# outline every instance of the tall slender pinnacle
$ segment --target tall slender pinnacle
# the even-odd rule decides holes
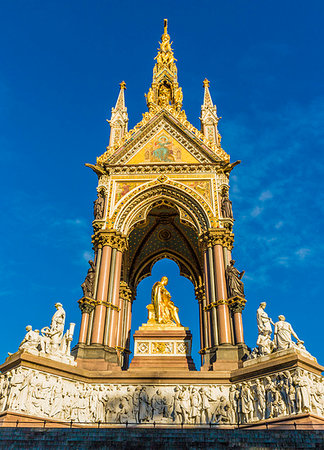
[[[217,126],[219,119],[217,115],[217,109],[215,104],[214,106],[209,89],[210,82],[206,78],[203,82],[204,90],[204,97],[203,104],[201,107],[201,114],[200,118],[201,124],[201,130],[208,140],[216,145],[220,145],[220,140],[221,138]]]
[[[167,19],[164,19],[164,31],[161,38],[160,47],[157,56],[155,57],[156,63],[153,70],[153,81],[146,98],[147,104],[150,111],[154,111],[162,107],[163,108],[170,107],[176,111],[180,111],[182,107],[182,98],[183,100],[182,90],[179,86],[177,78],[177,69],[173,52],[168,31],[168,23]]]
[[[120,84],[120,90],[115,107],[116,108],[112,108],[111,114],[111,118],[112,119],[108,120],[111,129],[110,134],[109,146],[112,146],[120,140],[124,135],[127,131],[128,127],[128,118],[127,109],[125,105],[125,96],[124,92],[126,89],[126,84],[123,80]]]

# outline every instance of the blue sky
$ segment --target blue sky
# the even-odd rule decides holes
[[[0,182],[2,199],[1,242],[1,300],[0,357],[2,362],[8,351],[15,351],[24,335],[24,327],[29,323],[38,328],[49,324],[56,301],[61,301],[67,312],[67,320],[80,324],[80,313],[77,305],[91,250],[92,203],[96,195],[97,177],[83,165],[103,153],[110,137],[107,119],[118,95],[118,84],[124,79],[127,84],[126,98],[131,128],[140,120],[146,109],[144,95],[151,82],[154,59],[163,29],[163,18],[169,18],[169,30],[178,64],[179,82],[183,89],[185,110],[190,121],[197,127],[203,95],[202,82],[206,76],[211,82],[211,93],[222,119],[219,124],[223,146],[233,161],[239,159],[243,162],[232,171],[230,194],[235,214],[235,248],[233,252],[238,268],[247,272],[244,278],[248,303],[244,312],[244,325],[247,344],[254,347],[257,333],[254,313],[260,301],[266,300],[269,315],[274,319],[283,313],[311,352],[324,364],[322,343],[323,303],[323,166],[324,122],[323,2],[281,1],[261,2],[256,0],[147,2],[75,1],[19,1],[1,2],[0,140],[2,171]],[[180,320],[194,332],[194,352],[198,350],[198,314],[190,281],[179,278],[175,263],[162,261],[154,267],[153,277],[142,281],[134,307],[133,329],[147,319],[145,305],[149,302],[151,285],[165,272],[170,278],[169,290],[180,309]]]

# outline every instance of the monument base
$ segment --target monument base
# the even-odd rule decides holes
[[[171,361],[172,356],[157,356],[162,360],[162,366],[148,366],[143,370],[147,361],[143,359],[140,367],[127,370],[88,370],[79,366],[75,366],[32,354],[25,351],[14,354],[1,366],[0,425],[4,427],[19,421],[19,426],[33,427],[42,422],[50,427],[73,426],[87,426],[121,424],[135,424],[151,426],[192,426],[197,425],[230,427],[271,428],[294,427],[296,422],[298,429],[315,429],[324,423],[322,367],[314,359],[301,354],[296,348],[243,362],[242,367],[235,370],[199,371],[184,369],[170,370],[163,361]],[[175,338],[182,334],[182,341],[190,337],[190,331],[176,326],[170,333]],[[140,339],[148,338],[149,330],[140,330]],[[155,341],[164,343],[155,332]],[[181,358],[189,358],[188,354]]]
[[[149,368],[155,368],[159,370],[196,370],[191,354],[192,335],[188,328],[181,326],[149,323],[143,324],[134,334],[134,356],[128,370],[146,370]]]

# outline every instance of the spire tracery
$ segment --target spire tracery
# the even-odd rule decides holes
[[[156,63],[153,70],[153,81],[151,87],[146,95],[147,106],[148,106],[150,112],[163,108],[169,107],[178,112],[181,110],[183,97],[182,90],[178,83],[177,76],[177,68],[175,63],[176,59],[174,57],[173,50],[171,46],[170,37],[167,30],[167,19],[164,19],[164,32],[161,38],[160,47],[157,56],[155,57]]]

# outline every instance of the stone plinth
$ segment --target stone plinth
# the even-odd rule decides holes
[[[188,328],[182,326],[158,324],[150,322],[142,325],[134,334],[134,356],[130,365],[130,370],[145,370],[152,368],[170,370],[196,370],[191,354],[192,335]]]

